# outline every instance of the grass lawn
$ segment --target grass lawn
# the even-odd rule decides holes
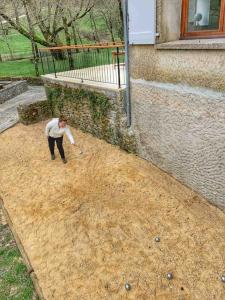
[[[22,59],[24,60],[13,61],[1,62],[0,65],[0,77],[7,77],[26,76],[30,76],[35,77],[35,71],[34,66],[29,59]]]
[[[8,42],[13,53],[20,53],[27,54],[31,53],[31,44],[30,40],[18,33],[14,32],[12,34],[8,35]],[[9,54],[9,50],[3,40],[0,40],[0,50],[1,54]]]
[[[0,300],[39,300],[34,289],[32,281],[30,277],[27,272],[27,269],[20,254],[8,225],[4,222],[0,215]]]

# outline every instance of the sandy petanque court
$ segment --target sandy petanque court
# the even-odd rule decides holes
[[[68,165],[62,164],[58,154],[56,161],[50,161],[46,139],[43,133],[46,121],[31,126],[17,125],[0,135],[0,196],[29,259],[45,299],[68,300],[110,299],[159,300],[216,299],[221,300],[225,299],[225,284],[220,280],[225,271],[225,214],[173,179],[149,163],[139,158],[80,131],[73,129],[77,143],[85,150],[83,155],[66,141],[65,146],[68,159]],[[166,279],[168,271],[173,273],[173,280]],[[131,289],[126,291],[125,283],[130,283]],[[156,236],[160,236],[160,242],[155,241]]]

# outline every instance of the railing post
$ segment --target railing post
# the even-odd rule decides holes
[[[44,66],[42,58],[42,52],[39,50],[38,49],[39,56],[41,60],[41,62],[43,74],[45,73],[44,68]]]
[[[119,47],[117,47],[117,62],[118,76],[118,87],[121,88],[121,77],[120,74],[121,76],[120,71],[120,67],[119,52]]]
[[[57,78],[56,71],[55,63],[53,53],[51,53],[52,57],[53,65],[54,70],[55,78]]]
[[[46,53],[46,59],[48,71],[50,74],[51,72],[49,64],[49,60],[48,53]],[[50,51],[50,53],[51,53],[51,52]]]

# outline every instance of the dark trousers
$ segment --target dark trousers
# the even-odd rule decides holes
[[[51,155],[54,155],[55,141],[61,157],[63,160],[65,157],[63,146],[63,136],[59,138],[54,138],[49,136],[48,138],[48,142]]]

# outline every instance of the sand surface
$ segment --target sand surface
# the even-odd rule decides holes
[[[18,125],[0,135],[0,195],[32,264],[45,298],[59,300],[132,299],[139,300],[198,299],[202,300],[225,299],[225,283],[221,283],[220,276],[225,273],[225,214],[173,179],[149,163],[89,135],[73,129],[77,142],[85,150],[83,155],[65,139],[65,150],[69,161],[66,166],[60,161],[58,153],[56,161],[50,161],[46,140],[43,134],[45,122],[29,126]],[[170,281],[166,279],[167,272],[173,272],[174,279]],[[124,287],[126,282],[130,283],[132,288],[128,293]],[[162,242],[156,243],[155,236],[160,236]]]

